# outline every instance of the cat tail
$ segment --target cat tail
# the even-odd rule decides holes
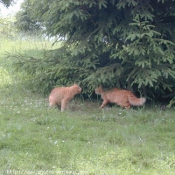
[[[134,94],[130,93],[129,95],[128,93],[128,100],[131,105],[135,106],[139,106],[143,105],[146,101],[146,98],[142,97],[143,98],[137,98]]]

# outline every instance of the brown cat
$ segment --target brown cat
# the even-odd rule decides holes
[[[144,104],[146,100],[145,98],[137,98],[131,91],[125,90],[120,90],[116,88],[113,89],[107,92],[103,91],[102,87],[101,86],[95,89],[95,93],[101,95],[101,97],[103,100],[103,102],[101,106],[99,107],[102,108],[106,105],[106,104],[110,102],[111,103],[115,103],[124,108],[129,109],[131,105],[136,106],[140,106]]]
[[[68,103],[76,94],[80,94],[82,89],[75,83],[73,84],[75,85],[68,87],[60,87],[54,88],[51,92],[49,96],[49,104],[52,108],[52,106],[56,106],[61,105],[61,112],[63,112],[66,107]]]

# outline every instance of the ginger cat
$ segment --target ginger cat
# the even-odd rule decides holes
[[[111,103],[115,103],[124,108],[129,109],[131,105],[136,106],[140,106],[144,104],[146,100],[145,98],[137,98],[131,91],[127,90],[120,90],[116,88],[113,89],[107,92],[103,91],[102,87],[101,86],[95,89],[95,93],[101,95],[101,97],[103,100],[103,102],[101,106],[99,107],[102,108],[106,105],[106,104],[110,102]]]
[[[61,112],[63,112],[66,107],[68,103],[76,94],[80,94],[82,89],[75,83],[73,84],[75,85],[68,87],[60,87],[54,88],[51,92],[49,96],[49,103],[50,107],[61,105]]]

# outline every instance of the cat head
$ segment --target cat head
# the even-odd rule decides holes
[[[100,86],[96,88],[95,91],[96,94],[101,94],[103,91],[102,86]]]
[[[81,93],[82,89],[82,88],[75,83],[74,83],[73,87],[74,85],[74,89],[76,89],[77,94]]]

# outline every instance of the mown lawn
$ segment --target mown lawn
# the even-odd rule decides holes
[[[175,108],[161,110],[159,105],[147,105],[142,107],[125,110],[115,106],[102,109],[98,109],[100,101],[85,101],[80,98],[76,98],[72,100],[67,110],[61,114],[59,110],[49,108],[47,98],[30,91],[26,86],[21,74],[13,71],[10,59],[5,59],[4,53],[7,51],[14,52],[18,45],[12,48],[13,42],[8,42],[7,47],[1,47],[0,66],[0,165],[0,174],[75,174],[100,175],[174,175],[175,169]]]

